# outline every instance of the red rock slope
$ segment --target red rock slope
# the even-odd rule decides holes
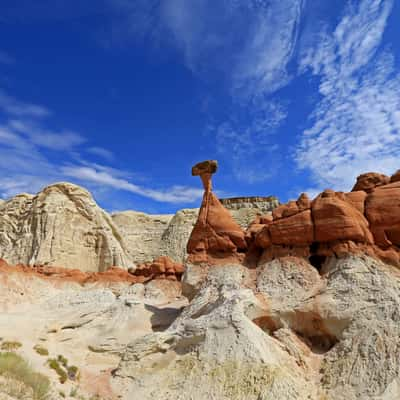
[[[391,177],[375,173],[369,173],[359,176],[352,192],[346,193],[326,190],[320,194],[312,201],[303,193],[298,200],[280,206],[274,210],[271,217],[267,216],[259,218],[251,225],[246,234],[248,244],[252,251],[263,250],[263,258],[269,259],[289,255],[308,257],[313,262],[317,264],[322,261],[324,257],[333,255],[340,256],[347,253],[364,253],[394,265],[400,266],[400,170]]]

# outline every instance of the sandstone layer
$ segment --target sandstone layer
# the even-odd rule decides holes
[[[273,259],[281,256],[292,255],[307,258],[316,266],[321,266],[326,257],[332,255],[338,256],[350,253],[367,254],[396,266],[400,266],[400,184],[396,179],[396,174],[391,178],[380,174],[369,173],[360,176],[352,192],[346,193],[326,190],[320,194],[312,201],[304,194],[296,201],[291,201],[274,209],[271,216],[260,217],[253,221],[246,234],[247,241],[251,250],[249,256],[262,253],[262,259]]]
[[[212,191],[212,186],[211,175],[217,171],[217,165],[215,161],[205,161],[194,166],[192,170],[192,175],[199,175],[202,181],[204,188],[204,193],[202,202],[197,221],[190,236],[187,246],[188,258],[189,262],[198,263],[216,263],[243,259],[239,252],[243,252],[247,247],[242,228],[238,225],[229,212],[220,202]]]
[[[400,182],[398,172],[389,178],[371,174],[357,181],[364,189],[346,193],[327,190],[312,200],[305,195],[256,218],[245,232],[212,192],[211,175],[217,169],[215,164],[207,163],[194,170],[202,177],[205,190],[202,207],[188,244],[189,260],[185,266],[164,256],[129,269],[113,268],[101,273],[76,271],[43,265],[11,267],[0,262],[0,346],[20,343],[14,351],[23,356],[37,371],[51,378],[51,399],[96,398],[103,400],[129,400],[135,398],[146,400],[398,400],[400,396],[400,271],[397,263],[399,251]],[[79,370],[79,381],[70,377],[63,384],[45,357],[36,352],[38,345],[45,348],[49,358],[61,357]],[[19,211],[33,209],[27,202],[24,195],[19,198]],[[0,390],[6,385],[0,372]]]
[[[102,271],[111,266],[117,266],[128,268],[134,265],[128,255],[126,244],[108,214],[101,209],[95,202],[89,192],[75,185],[67,183],[59,183],[48,187],[35,196],[26,194],[22,194],[13,198],[2,205],[0,213],[0,257],[5,259],[11,264],[19,263],[32,265],[37,264],[61,266],[69,268],[75,268],[85,271]]]
[[[187,255],[186,245],[197,219],[199,209],[181,209],[174,215],[151,215],[134,211],[118,212],[110,215],[98,206],[88,191],[75,185],[67,183],[61,183],[47,187],[36,195],[22,194],[6,201],[0,200],[0,257],[13,264],[60,266],[73,269],[96,272],[103,271],[112,266],[117,266],[127,269],[139,264],[147,263],[161,256],[169,256],[172,260],[183,263]],[[242,198],[234,199],[230,212],[239,225],[246,229],[256,215],[271,211],[278,203],[276,198]]]

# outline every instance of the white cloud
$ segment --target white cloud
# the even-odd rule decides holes
[[[279,126],[285,119],[287,115],[285,108],[278,103],[274,103],[257,99],[255,103],[250,103],[249,107],[245,110],[243,118],[233,117],[228,121],[218,126],[216,130],[216,144],[218,153],[230,160],[233,173],[238,180],[250,183],[255,183],[264,181],[269,179],[277,168],[280,161],[279,156],[279,149],[274,136]],[[270,168],[273,164],[274,168]]]
[[[104,148],[95,146],[93,147],[89,147],[87,150],[87,152],[100,157],[108,161],[112,161],[114,158],[114,154],[110,151]]]
[[[212,76],[224,84],[232,104],[228,117],[215,120],[208,109],[208,113],[211,120],[209,134],[215,138],[217,151],[232,167],[233,174],[240,180],[254,182],[267,179],[276,166],[278,154],[271,154],[276,138],[272,135],[285,120],[287,113],[283,104],[269,96],[289,83],[292,78],[287,68],[295,49],[299,32],[299,26],[304,4],[304,0],[200,0],[196,1],[178,0],[166,0],[161,2],[138,0],[132,8],[132,3],[121,0],[110,0],[119,11],[124,10],[131,23],[133,34],[143,39],[143,30],[151,33],[152,38],[158,42],[162,40],[179,50],[187,67],[197,75],[207,80]]]
[[[11,96],[7,94],[4,90],[0,89],[0,109],[7,113],[19,117],[45,117],[50,115],[50,111],[46,107],[39,105],[23,102],[22,102]]]
[[[40,147],[46,148],[58,151],[65,150],[71,150],[85,142],[86,140],[83,136],[77,133],[69,131],[54,131],[44,128],[36,123],[29,121],[12,119],[8,121],[8,126],[16,132],[28,136],[31,143]]]
[[[312,126],[303,133],[297,153],[297,162],[301,168],[310,170],[318,185],[321,189],[328,186],[335,188],[351,187],[357,175],[367,171],[378,171],[389,174],[394,172],[398,167],[398,157],[400,150],[400,75],[395,73],[393,66],[393,58],[389,52],[380,50],[382,38],[393,3],[389,0],[364,0],[356,3],[351,2],[341,20],[332,34],[325,33],[321,38],[319,46],[304,53],[301,62],[301,71],[310,70],[320,78],[319,90],[321,98],[312,115]]]
[[[136,185],[129,180],[132,176],[136,178],[136,174],[118,170],[109,166],[89,163],[79,155],[84,150],[112,160],[112,153],[105,149],[93,146],[86,149],[81,146],[88,140],[76,132],[50,130],[44,126],[44,121],[33,118],[45,116],[28,113],[30,120],[21,117],[17,119],[15,117],[0,125],[0,198],[7,198],[22,192],[35,193],[45,186],[60,181],[74,180],[79,184],[87,185],[96,192],[104,191],[104,188],[121,190],[133,193],[156,201],[170,203],[189,203],[199,200],[204,192],[200,189],[181,186],[174,186],[162,190]],[[14,103],[23,108],[23,103],[13,99]],[[60,152],[62,152],[62,161],[52,161],[60,159]],[[10,115],[15,113],[7,111]],[[20,115],[26,115],[22,111]]]
[[[61,169],[63,174],[68,177],[72,177],[80,181],[93,183],[108,186],[115,189],[128,191],[160,202],[177,203],[189,203],[200,199],[203,194],[203,190],[195,188],[180,186],[174,186],[165,190],[156,190],[142,187],[132,183],[124,179],[114,176],[108,172],[97,169],[84,166],[66,166]]]

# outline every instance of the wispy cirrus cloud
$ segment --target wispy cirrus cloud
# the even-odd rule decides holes
[[[113,161],[115,157],[114,156],[113,152],[112,152],[109,150],[101,147],[95,146],[91,147],[90,147],[86,150],[87,152],[100,157],[106,160],[107,161]]]
[[[240,181],[255,182],[268,179],[269,175],[266,171],[272,172],[271,163],[276,165],[279,153],[275,151],[274,157],[265,157],[265,154],[271,155],[271,149],[276,150],[274,134],[287,117],[286,104],[273,96],[275,92],[289,83],[293,77],[287,68],[297,45],[300,23],[305,1],[301,0],[224,0],[220,1],[202,0],[191,2],[184,0],[173,0],[157,1],[139,0],[134,4],[121,0],[108,0],[120,12],[125,9],[126,22],[122,26],[130,26],[130,33],[142,39],[146,35],[151,37],[156,44],[166,43],[179,50],[186,66],[198,76],[207,81],[211,76],[225,83],[226,92],[231,104],[231,110],[225,118],[217,117],[208,109],[208,117],[213,121],[209,125],[208,134],[215,139],[216,149],[222,158],[231,165],[233,173]]]
[[[94,154],[110,161],[113,161],[113,153],[101,147],[93,146],[87,146],[88,140],[81,134],[66,130],[52,130],[45,126],[44,117],[50,115],[50,111],[46,108],[29,103],[23,103],[1,91],[5,105],[2,110],[6,120],[0,124],[0,198],[7,198],[22,192],[36,192],[45,186],[58,181],[72,181],[87,186],[95,192],[103,192],[105,188],[109,190],[119,190],[132,193],[158,202],[173,203],[191,203],[200,199],[203,191],[197,188],[186,187],[177,185],[158,189],[137,185],[130,180],[135,174],[119,170],[110,166],[92,163],[80,155],[86,153]]]
[[[0,110],[8,114],[19,117],[45,117],[50,115],[50,111],[45,107],[41,105],[33,104],[21,101],[10,95],[0,88]]]
[[[174,203],[185,203],[192,202],[201,198],[203,194],[203,190],[201,189],[182,186],[173,186],[163,190],[158,190],[142,187],[119,177],[113,176],[110,172],[97,168],[85,166],[66,166],[61,168],[62,173],[67,177],[71,177],[83,182],[88,182],[107,186],[114,189],[124,190],[136,194],[161,202]]]
[[[400,151],[400,75],[395,71],[393,57],[388,49],[381,49],[382,38],[393,6],[393,0],[364,0],[357,2],[349,2],[343,16],[333,32],[325,31],[319,38],[319,44],[314,48],[304,47],[300,64],[301,72],[309,71],[320,79],[319,90],[320,98],[311,117],[312,125],[303,132],[297,151],[296,159],[300,168],[310,170],[319,188],[330,186],[336,188],[346,186],[350,188],[358,174],[366,171],[375,170],[390,174],[398,167],[398,157]]]

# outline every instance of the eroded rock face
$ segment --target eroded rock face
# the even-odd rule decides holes
[[[400,182],[395,182],[387,185],[381,186],[375,190],[367,197],[366,204],[366,215],[370,223],[372,232],[374,236],[377,245],[385,248],[394,245],[400,248]]]
[[[34,264],[53,265],[92,271],[103,270],[115,264],[128,269],[136,264],[150,263],[159,256],[168,256],[173,260],[181,263],[185,261],[187,256],[186,245],[198,217],[199,208],[179,210],[175,215],[154,215],[133,211],[125,211],[114,213],[110,216],[96,204],[91,196],[86,190],[75,185],[66,183],[50,186],[35,196],[28,194],[20,194],[7,201],[0,200],[0,255],[12,264]],[[227,207],[234,220],[245,230],[256,216],[272,210],[279,203],[276,198],[243,198],[227,199]],[[72,231],[76,238],[76,243],[71,240]],[[55,233],[54,239],[52,233],[54,229]]]
[[[174,215],[151,215],[140,212],[132,211],[125,211],[116,213],[111,216],[113,222],[116,226],[124,240],[129,257],[137,264],[151,261],[161,255],[168,253],[168,247],[163,238],[164,233],[169,227]],[[178,255],[173,253],[175,259],[179,260]]]
[[[111,266],[116,265],[126,268],[134,266],[129,257],[126,245],[118,230],[107,213],[102,210],[95,202],[89,192],[75,185],[67,183],[59,183],[46,188],[35,196],[24,194],[17,196],[3,204],[0,213],[0,257],[6,259],[11,265],[19,263],[32,265],[37,264],[61,266],[80,269],[84,271],[102,271]]]
[[[212,191],[211,174],[216,171],[216,165],[214,161],[205,161],[194,166],[192,170],[192,175],[200,175],[205,190],[198,218],[187,244],[188,260],[193,263],[213,263],[215,259],[222,261],[230,262],[242,259],[242,257],[237,251],[244,251],[247,246],[244,233],[240,226],[236,223],[227,209],[226,210]]]
[[[172,281],[180,281],[181,277],[184,272],[184,265],[175,262],[166,256],[162,256],[152,261],[154,262],[141,264],[137,266],[133,273],[136,276],[140,277],[144,277],[148,280],[155,279],[166,279]]]
[[[305,376],[298,367],[294,358],[290,357],[277,340],[262,331],[253,321],[265,312],[264,307],[251,290],[243,288],[242,283],[247,273],[247,269],[239,265],[229,265],[210,269],[201,289],[167,331],[148,335],[130,343],[116,371],[112,387],[123,387],[122,398],[127,399],[137,396],[142,399],[161,398],[165,400],[186,399],[200,400],[212,398],[217,400],[298,399],[305,399],[314,393],[315,387],[306,384]]]
[[[359,191],[361,190],[366,192],[370,192],[376,187],[384,185],[390,183],[390,177],[385,175],[373,172],[369,172],[358,176],[357,181],[355,185],[351,191]]]
[[[360,176],[352,192],[345,193],[326,190],[311,201],[303,193],[297,201],[291,201],[274,209],[272,215],[256,219],[246,232],[246,238],[251,249],[260,248],[264,250],[262,261],[287,256],[294,256],[308,258],[319,268],[322,264],[325,257],[332,255],[342,257],[349,253],[356,254],[366,254],[400,267],[400,182],[396,181],[391,183],[389,178],[381,174],[369,173]]]

